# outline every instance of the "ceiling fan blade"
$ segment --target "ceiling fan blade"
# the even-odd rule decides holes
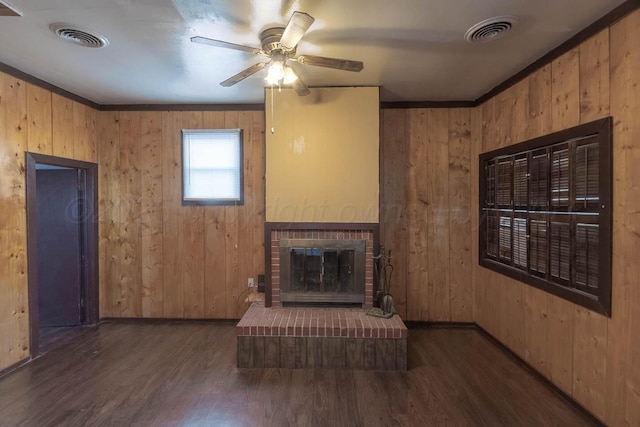
[[[333,58],[324,57],[312,55],[301,55],[296,58],[297,62],[302,64],[337,69],[346,71],[357,72],[361,71],[363,68],[363,62]]]
[[[307,14],[302,12],[295,11],[289,21],[281,37],[280,42],[281,46],[287,50],[293,50],[297,45],[305,33],[314,21],[314,18]]]
[[[225,48],[243,51],[248,52],[254,54],[258,54],[263,53],[261,49],[248,46],[240,45],[223,41],[208,38],[197,36],[190,38],[190,40],[195,43],[204,44],[212,46]]]
[[[305,96],[310,94],[310,90],[295,71],[292,70],[296,76],[297,78],[292,84],[293,89],[294,89],[299,96]]]
[[[244,70],[239,73],[220,83],[220,85],[224,87],[228,87],[232,86],[250,76],[254,74],[264,68],[268,63],[257,63]]]

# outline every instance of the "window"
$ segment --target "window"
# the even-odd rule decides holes
[[[583,306],[607,315],[611,314],[611,243],[612,222],[611,207],[612,169],[611,118],[607,118],[480,155],[480,196],[479,261],[481,265],[547,291]]]
[[[182,130],[183,205],[239,205],[243,204],[242,133],[240,129],[225,129],[221,130]]]

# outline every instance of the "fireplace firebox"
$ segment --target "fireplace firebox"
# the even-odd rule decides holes
[[[280,242],[280,259],[281,267],[280,300],[284,305],[311,304],[362,304],[365,300],[365,240],[351,239],[342,240],[328,239],[296,239],[282,238]]]

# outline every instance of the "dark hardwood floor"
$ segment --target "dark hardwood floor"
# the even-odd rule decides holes
[[[574,426],[591,425],[589,420],[475,329],[411,329],[409,337],[409,371],[405,373],[362,371],[263,369],[236,369],[235,333],[234,324],[169,322],[163,323],[107,322],[70,340],[31,363],[0,379],[0,426],[360,426]]]
[[[92,329],[91,327],[85,326],[73,326],[69,327],[49,327],[41,328],[39,332],[39,350],[38,352],[39,356],[43,355],[56,348]]]

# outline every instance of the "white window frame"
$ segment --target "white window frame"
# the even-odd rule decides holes
[[[182,201],[182,205],[243,205],[244,200],[243,135],[241,129],[184,129],[181,131]],[[191,190],[189,184],[194,177],[192,173],[191,162],[197,157],[197,153],[193,153],[193,148],[190,143],[190,136],[199,136],[208,134],[212,136],[211,144],[222,141],[214,136],[227,135],[238,144],[237,149],[236,164],[226,167],[219,168],[212,166],[208,171],[212,173],[221,172],[234,172],[232,179],[234,181],[235,191],[230,195],[220,196],[200,194],[191,194]],[[210,184],[215,186],[215,181]]]

